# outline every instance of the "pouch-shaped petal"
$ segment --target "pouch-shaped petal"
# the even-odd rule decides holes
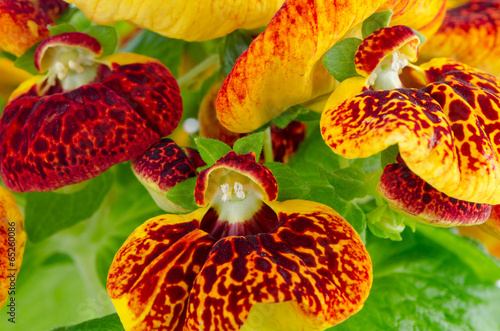
[[[289,200],[284,202],[274,202],[270,205],[279,217],[280,226],[271,232],[246,237],[239,236],[223,238],[213,247],[208,260],[196,280],[190,294],[186,325],[188,330],[241,330],[306,330],[322,330],[340,322],[359,310],[367,296],[372,282],[370,258],[359,237],[349,224],[330,208],[310,201]],[[252,312],[266,316],[258,326],[254,324],[256,319]],[[267,314],[261,314],[263,308]]]
[[[438,28],[445,13],[445,1],[426,1],[422,0],[406,1],[338,1],[333,4],[322,0],[306,2],[298,0],[288,0],[267,27],[265,31],[254,40],[247,51],[240,56],[231,72],[225,80],[218,96],[217,111],[219,119],[225,127],[234,132],[250,132],[260,127],[292,106],[298,104],[313,100],[331,92],[336,85],[333,78],[324,67],[321,58],[334,44],[359,30],[359,24],[373,13],[392,9],[394,12],[392,25],[404,24],[430,35]]]
[[[182,101],[174,78],[165,66],[155,63],[141,63],[115,67],[103,81],[82,86],[70,91],[46,96],[37,96],[34,88],[10,102],[6,107],[0,122],[0,174],[5,184],[14,191],[47,191],[86,180],[94,177],[110,168],[114,164],[138,157],[163,136],[170,134],[176,126],[182,114]]]
[[[498,91],[500,82],[490,75],[451,61],[435,60],[423,66],[429,80],[434,81],[421,90],[409,89],[399,89],[391,91],[365,91],[339,105],[328,106],[321,120],[323,138],[335,152],[349,158],[369,156],[394,144],[398,144],[401,156],[411,171],[433,187],[451,197],[466,201],[490,204],[500,204],[499,133],[498,121],[500,102]]]
[[[420,58],[424,60],[436,57],[448,57],[467,64],[485,71],[496,76],[500,76],[500,64],[498,60],[500,56],[500,1],[492,1],[472,0],[460,6],[447,11],[445,19],[438,32],[425,43],[421,49]]]
[[[24,231],[24,219],[11,193],[0,185],[0,308],[4,305],[10,294],[15,294],[17,289],[15,284],[17,276],[21,266],[26,241],[27,237]],[[15,309],[15,301],[14,303],[14,311]]]
[[[201,41],[218,38],[240,28],[245,29],[253,29],[266,25],[285,0],[208,0],[204,1],[190,0],[184,1],[178,0],[170,1],[152,0],[148,1],[136,0],[130,0],[126,2],[115,0],[68,0],[67,2],[75,4],[92,22],[103,25],[110,24],[120,21],[125,20],[171,38],[182,39],[190,41]]]
[[[422,222],[443,227],[449,226],[470,225],[480,224],[484,222],[489,218],[492,206],[487,204],[480,204],[451,198],[437,190],[410,171],[406,165],[402,164],[390,164],[385,168],[380,180],[378,188],[380,192],[393,209],[397,210],[412,219]]]
[[[215,241],[210,235],[198,228],[206,209],[201,209],[186,215],[162,215],[149,220],[135,230],[117,253],[111,266],[108,276],[107,289],[125,330],[150,330],[179,331],[183,329],[187,306],[187,300],[194,281],[204,264]]]

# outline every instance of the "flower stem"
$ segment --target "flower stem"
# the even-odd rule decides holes
[[[263,146],[264,158],[265,162],[273,162],[274,160],[274,154],[272,142],[271,132],[271,128],[269,126],[264,132],[264,142]]]
[[[210,67],[215,66],[215,70],[214,71],[219,69],[219,54],[213,54],[200,63],[184,75],[177,80],[180,90],[188,89],[198,77],[202,73],[210,68]]]

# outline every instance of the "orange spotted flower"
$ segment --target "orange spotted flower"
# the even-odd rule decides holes
[[[379,74],[373,81],[364,77],[349,78],[343,82],[328,101],[320,123],[323,138],[334,152],[348,158],[368,157],[395,144],[400,148],[397,163],[385,166],[378,189],[392,207],[417,220],[441,226],[481,224],[489,217],[491,205],[500,204],[500,129],[498,122],[500,111],[500,81],[491,75],[463,64],[445,59],[435,59],[418,67],[412,66],[403,80],[406,86],[393,79],[390,84],[376,84],[378,79],[386,80],[387,74]],[[381,40],[378,35],[392,35],[396,40],[404,38],[401,33],[391,34],[391,28],[384,28],[365,39],[357,50],[356,59],[373,59],[375,50],[384,49],[384,45],[374,45]],[[390,78],[395,78],[406,62],[401,62],[402,50],[414,49],[405,44],[400,48],[385,48],[385,60],[389,59],[389,65],[376,67],[389,72]],[[340,95],[348,86],[357,86],[358,90],[348,94]],[[359,80],[368,82],[368,86],[359,85]],[[377,69],[363,73],[358,71],[361,75],[376,72]],[[373,89],[376,85],[383,86],[382,90]]]
[[[190,41],[203,41],[224,36],[237,29],[255,29],[266,25],[285,0],[206,0],[202,1],[194,0],[175,0],[171,1],[155,0],[130,0],[125,3],[119,0],[67,0],[68,3],[75,4],[80,10],[84,12],[88,19],[98,24],[105,25],[125,20],[171,38],[182,39]]]
[[[0,309],[5,303],[10,295],[15,295],[17,289],[15,283],[22,262],[27,235],[24,231],[24,219],[11,193],[0,185]],[[7,312],[9,315],[10,308]]]
[[[432,35],[438,28],[446,12],[446,1],[412,0],[398,1],[388,0],[343,0],[334,2],[322,0],[313,1],[287,0],[271,21],[264,32],[253,41],[248,50],[239,57],[231,72],[226,78],[219,93],[216,107],[219,120],[229,130],[235,132],[252,132],[276,117],[289,108],[298,104],[313,103],[324,105],[326,99],[338,84],[324,67],[322,61],[324,54],[341,39],[359,36],[362,22],[374,13],[393,10],[391,25],[405,24],[428,36]]]
[[[471,1],[461,1],[465,3],[448,10],[442,25],[438,31],[433,37],[428,39],[427,43],[422,47],[421,54],[421,59],[430,59],[436,57],[449,57],[487,72],[498,77],[500,76],[500,36],[500,1],[473,0]]]
[[[38,47],[35,54],[35,66],[43,75],[35,76],[20,85],[13,94],[0,119],[0,175],[5,185],[13,191],[47,191],[82,182],[97,176],[115,164],[136,158],[164,136],[170,134],[177,125],[182,115],[182,102],[177,83],[171,72],[156,60],[135,54],[116,54],[100,58],[103,49],[97,39],[79,32],[59,34],[45,39]]]
[[[18,56],[22,55],[28,48],[49,36],[49,31],[46,25],[53,25],[55,20],[60,14],[66,10],[68,4],[60,0],[4,0],[0,2],[0,49]]]
[[[150,219],[134,231],[115,256],[108,275],[108,292],[126,330],[323,330],[342,321],[361,309],[371,287],[372,269],[370,258],[360,238],[353,228],[332,209],[319,203],[299,200],[276,201],[278,191],[277,182],[269,170],[255,161],[255,154],[240,155],[230,152],[212,166],[199,173],[194,197],[199,209],[184,215],[163,215]]]

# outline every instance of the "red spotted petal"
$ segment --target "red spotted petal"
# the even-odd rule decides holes
[[[168,138],[162,138],[159,142],[154,145],[143,154],[131,162],[132,168],[135,175],[148,190],[155,201],[162,209],[172,212],[185,211],[184,209],[174,204],[167,199],[165,195],[168,191],[177,184],[189,178],[196,176],[196,168],[188,157],[184,152],[175,142]]]
[[[0,49],[18,56],[22,55],[27,49],[50,35],[46,25],[53,24],[51,19],[45,12],[29,1],[25,0],[5,0],[0,2]]]
[[[219,183],[221,177],[226,176],[230,171],[235,172],[247,177],[260,188],[263,198],[270,202],[277,198],[278,188],[276,180],[269,169],[255,162],[255,154],[251,153],[244,155],[237,155],[233,150],[219,160],[212,166],[199,173],[195,193],[196,202],[198,206],[205,206],[211,201],[214,194],[214,189],[218,189],[222,183]]]
[[[471,225],[483,223],[488,219],[491,211],[491,205],[475,203],[452,198],[438,191],[412,172],[405,164],[391,164],[385,168],[379,183],[379,191],[393,208],[420,222],[441,226]]]
[[[281,203],[273,203],[273,208],[280,210],[279,215],[281,226],[271,233],[254,236],[223,238],[214,246],[190,293],[186,327],[190,330],[239,330],[242,325],[248,326],[252,330],[250,311],[253,306],[260,303],[292,302],[292,309],[285,314],[290,318],[282,322],[285,329],[302,325],[304,330],[323,329],[341,322],[361,308],[371,286],[371,261],[359,237],[348,223],[330,208],[316,203],[296,200],[292,200]],[[274,309],[271,305],[268,310],[270,317],[262,323],[276,322],[273,318]]]
[[[117,67],[100,83],[89,84],[68,92],[41,97],[33,95],[33,91],[19,97],[7,105],[0,121],[0,174],[5,184],[14,191],[47,191],[93,178],[117,163],[136,158],[162,137],[168,135],[177,123],[182,111],[178,89],[174,78],[166,68],[156,63],[146,63]],[[130,86],[122,88],[129,79]],[[164,123],[165,118],[171,121]]]
[[[406,26],[399,25],[388,28],[383,28],[378,30],[363,40],[355,55],[355,64],[357,73],[362,76],[368,77],[386,57],[396,51],[408,57],[410,61],[416,60],[418,51],[419,39],[413,30]]]
[[[63,13],[67,10],[69,4],[65,2],[62,0],[38,0],[38,6],[54,21]]]
[[[187,307],[187,299],[193,283],[202,268],[215,241],[210,235],[198,229],[199,221],[206,209],[201,209],[187,215],[165,215],[150,219],[133,232],[116,255],[109,271],[107,284],[108,292],[126,330],[159,330],[178,331],[183,330],[184,321]]]

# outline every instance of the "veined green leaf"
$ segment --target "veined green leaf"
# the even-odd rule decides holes
[[[62,24],[53,26],[47,26],[51,36],[60,35],[58,34],[73,32],[77,32],[77,30],[75,26],[71,24],[67,23],[64,23],[66,24]]]
[[[102,46],[103,50],[101,57],[102,57],[115,53],[118,43],[118,35],[115,28],[112,26],[91,26],[83,31],[81,31],[97,39]]]
[[[252,41],[251,38],[240,31],[236,30],[225,37],[220,54],[220,58],[222,63],[221,67],[223,72],[223,75],[226,76],[230,73],[237,59],[249,46]]]
[[[392,10],[382,12],[374,13],[363,22],[362,27],[362,33],[363,39],[367,37],[375,31],[384,27],[388,27],[393,14]]]
[[[323,64],[333,77],[340,82],[350,77],[361,76],[356,72],[354,60],[355,54],[362,41],[362,40],[355,38],[347,38],[340,41],[327,51],[323,57]]]
[[[262,151],[263,146],[264,132],[252,134],[239,139],[235,142],[233,146],[233,150],[238,154],[243,155],[252,152],[256,153],[256,160],[258,160]]]
[[[270,169],[277,181],[278,185],[278,198],[277,200],[281,201],[301,198],[309,192],[310,188],[306,181],[299,176],[294,170],[287,166],[281,163],[275,162],[268,162],[263,165]]]
[[[218,140],[207,138],[194,138],[199,153],[202,158],[208,166],[215,164],[215,162],[224,156],[231,151],[231,147],[224,143]]]
[[[194,193],[196,186],[197,177],[193,177],[179,183],[167,192],[166,197],[171,201],[187,210],[194,210],[198,208],[195,202]]]
[[[358,198],[362,198],[367,195],[367,190],[365,186],[365,180],[366,174],[361,169],[354,167],[343,168],[330,172],[321,165],[319,165],[318,169],[320,173],[335,189],[338,195],[345,200],[349,201]]]
[[[91,320],[75,325],[71,326],[61,327],[51,330],[53,331],[123,331],[124,329],[119,318],[117,314],[112,314],[103,317]]]
[[[16,59],[14,63],[15,67],[17,67],[24,70],[33,75],[37,75],[41,74],[36,70],[34,63],[34,58],[36,50],[38,46],[41,42],[39,42],[28,49],[20,56]]]

